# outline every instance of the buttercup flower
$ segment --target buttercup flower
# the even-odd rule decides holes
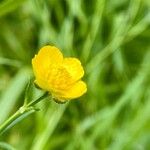
[[[63,58],[63,56],[59,49],[53,46],[43,46],[38,53],[32,60],[33,71],[36,77],[35,82],[41,89],[48,91],[52,94],[53,98],[57,99],[58,101],[62,102],[80,97],[81,96],[87,91],[87,88],[85,82],[81,81],[81,79],[84,75],[84,71],[82,66],[79,60],[76,58],[68,57],[70,58]]]

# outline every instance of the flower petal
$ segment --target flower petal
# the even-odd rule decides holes
[[[63,56],[59,49],[53,46],[43,46],[45,47],[41,48],[39,52],[32,60],[33,67],[38,63],[42,69],[42,70],[44,69],[48,69],[48,67],[52,64],[57,64],[62,63],[63,59]]]
[[[53,95],[54,98],[58,99],[58,101],[64,101],[77,98],[81,96],[85,93],[86,93],[87,89],[87,87],[85,83],[86,82],[80,81],[79,81],[75,83],[70,89],[66,90],[61,93],[57,94],[59,93]]]
[[[48,88],[49,88],[47,84],[48,84],[47,82],[50,70],[55,66],[57,66],[57,65],[62,63],[63,59],[63,56],[59,49],[53,46],[44,46],[44,47],[40,49],[39,53],[36,55],[35,56],[32,60],[33,71],[36,77],[36,79],[35,83],[39,85],[39,87],[44,88],[42,89],[48,90]]]
[[[68,58],[64,58],[63,63],[63,65],[67,70],[74,81],[76,81],[82,78],[84,74],[84,71],[80,61],[76,58],[70,58],[72,57]]]

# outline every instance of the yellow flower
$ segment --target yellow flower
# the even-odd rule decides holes
[[[67,58],[63,58],[63,56],[59,49],[53,46],[48,46],[47,46],[42,47],[36,56],[32,59],[33,72],[34,72],[36,78],[35,83],[41,88],[45,90],[50,92],[54,98],[61,102],[72,99],[77,98],[83,95],[87,90],[87,88],[85,82],[81,81],[82,76],[83,78],[84,72],[83,68],[81,65],[80,61],[76,58],[70,58],[72,57]]]

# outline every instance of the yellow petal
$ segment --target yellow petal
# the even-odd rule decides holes
[[[63,65],[67,70],[74,81],[76,81],[82,78],[84,74],[84,71],[80,61],[76,58],[70,58],[72,57],[68,58],[64,58],[63,63]]]
[[[69,89],[65,91],[62,91],[64,92],[57,94],[59,93],[55,94],[52,93],[54,98],[58,99],[58,101],[61,100],[59,101],[63,101],[77,98],[81,96],[85,93],[86,93],[87,89],[87,87],[85,83],[86,82],[80,81],[77,82]]]
[[[57,64],[62,63],[63,59],[63,56],[59,49],[53,46],[44,46],[44,47],[40,49],[39,53],[36,55],[35,56],[32,60],[33,69],[39,69],[39,66],[42,70],[44,69],[48,69],[51,64]]]
[[[47,45],[49,46],[45,46],[41,48],[38,54],[39,58],[46,62],[46,64],[55,63],[61,63],[63,60],[63,56],[60,50],[57,48],[53,46]]]
[[[33,71],[35,75],[36,79],[36,81],[35,81],[38,85],[40,87],[46,90],[49,88],[48,85],[48,77],[51,69],[58,65],[59,64],[61,64],[63,60],[63,56],[59,49],[53,46],[44,46],[44,47],[40,49],[39,53],[36,55],[35,56],[32,60]]]

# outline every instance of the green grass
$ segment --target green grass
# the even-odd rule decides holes
[[[72,56],[80,59],[85,69],[85,75],[84,80],[88,86],[88,90],[86,94],[77,100],[74,100],[66,104],[58,104],[53,101],[47,100],[41,102],[36,106],[41,109],[20,122],[0,137],[0,149],[16,150],[54,150],[58,149],[73,150],[79,149],[84,150],[146,150],[150,149],[150,53],[150,0],[70,0],[2,0],[0,3],[0,124],[19,108],[23,103],[24,94],[27,83],[33,75],[31,67],[31,60],[39,48],[47,44],[51,44],[60,48],[65,56]],[[33,89],[32,97],[38,97],[41,91]]]

